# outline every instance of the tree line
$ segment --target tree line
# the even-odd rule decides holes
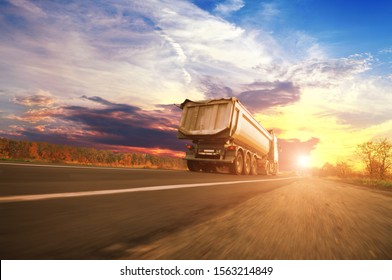
[[[392,177],[392,143],[386,138],[373,141],[368,141],[357,146],[355,153],[352,157],[357,161],[361,162],[364,167],[363,174],[369,178],[374,179],[379,179],[384,180]],[[321,176],[338,176],[344,178],[351,177],[356,175],[351,165],[346,161],[339,161],[334,165],[330,163],[325,163],[322,168],[315,171]]]
[[[43,142],[32,142],[20,140],[13,140],[5,138],[0,138],[0,159],[11,159],[59,163],[63,163],[89,165],[123,167],[153,168],[174,169],[186,169],[185,165],[182,159],[173,157],[151,155],[153,154],[115,152],[107,150],[100,150],[93,148],[78,147],[65,145],[60,145]]]

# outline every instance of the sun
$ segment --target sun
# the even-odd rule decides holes
[[[310,156],[306,155],[302,155],[298,157],[297,162],[298,166],[302,168],[309,168],[311,163]]]

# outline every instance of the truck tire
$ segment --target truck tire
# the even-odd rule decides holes
[[[187,166],[190,171],[192,172],[196,172],[200,171],[200,166],[198,162],[194,161],[189,161],[189,159],[187,162]]]
[[[251,171],[251,160],[250,153],[246,153],[244,160],[243,174],[245,175],[249,175]]]
[[[265,175],[270,175],[271,173],[271,168],[270,163],[268,160],[265,164]]]
[[[258,171],[257,160],[256,156],[253,156],[251,162],[251,175],[258,175]]]
[[[278,163],[274,163],[274,165],[272,175],[276,176],[277,175],[279,171],[279,167]]]
[[[241,151],[239,151],[236,156],[235,160],[234,160],[233,164],[231,164],[230,168],[230,172],[233,174],[237,175],[241,175],[243,171],[244,163],[243,155]]]

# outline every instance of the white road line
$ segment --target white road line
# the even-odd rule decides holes
[[[145,187],[122,189],[106,190],[92,191],[76,192],[62,193],[44,194],[28,195],[8,196],[0,197],[0,203],[15,202],[32,201],[53,199],[60,198],[65,198],[78,197],[89,196],[104,195],[124,193],[141,192],[154,191],[175,189],[188,188],[202,187],[207,186],[216,186],[237,184],[262,182],[288,180],[293,179],[299,177],[285,177],[287,178],[267,179],[252,180],[240,181],[218,182],[206,183],[184,184]]]
[[[97,169],[110,170],[131,171],[155,171],[159,172],[170,171],[184,171],[182,170],[172,170],[156,169],[140,168],[136,168],[116,167],[108,167],[88,166],[83,166],[63,165],[50,165],[38,164],[18,163],[14,163],[0,162],[0,165],[25,166],[36,167],[61,168],[65,168],[82,169]]]

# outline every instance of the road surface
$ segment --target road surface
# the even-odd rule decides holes
[[[392,195],[388,193],[319,179],[281,176],[241,176],[144,169],[86,168],[80,167],[8,164],[1,163],[0,168],[0,259],[392,259]]]

